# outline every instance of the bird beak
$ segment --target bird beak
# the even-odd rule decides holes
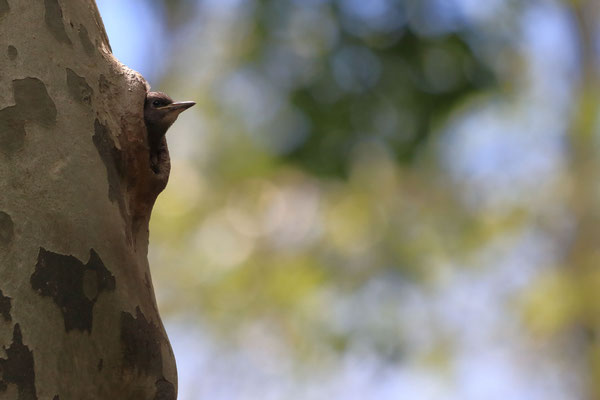
[[[175,102],[160,108],[176,112],[176,114],[178,114],[182,112],[195,105],[196,103],[192,101],[185,101],[181,102]]]

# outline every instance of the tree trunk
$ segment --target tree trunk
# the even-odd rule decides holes
[[[150,277],[147,256],[149,216],[156,197],[166,184],[170,167],[167,153],[163,154],[157,174],[150,169],[146,129],[143,120],[143,106],[147,85],[140,75],[119,63],[113,56],[94,0],[0,0],[0,346],[0,399],[47,399],[51,400],[92,399],[176,399],[176,371],[174,357],[158,313]]]

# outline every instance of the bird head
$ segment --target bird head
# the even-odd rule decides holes
[[[150,134],[162,137],[170,126],[175,122],[180,113],[196,104],[192,101],[174,102],[167,94],[160,92],[148,92],[146,98],[144,106],[144,118]]]

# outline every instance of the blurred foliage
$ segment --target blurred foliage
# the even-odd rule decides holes
[[[501,225],[513,224],[514,216],[482,218],[467,210],[439,170],[431,135],[439,130],[451,111],[484,88],[489,90],[494,81],[490,67],[469,44],[470,32],[467,21],[437,13],[421,1],[378,1],[373,8],[357,1],[260,1],[245,2],[208,14],[211,8],[200,8],[198,17],[186,19],[198,25],[189,38],[209,37],[190,46],[199,46],[208,56],[171,67],[178,73],[202,76],[195,91],[207,137],[199,146],[210,146],[198,159],[175,165],[173,179],[152,217],[153,248],[167,252],[160,260],[179,260],[177,297],[162,300],[161,309],[177,309],[179,304],[199,305],[199,313],[227,331],[236,332],[245,324],[268,323],[275,333],[305,355],[318,355],[323,345],[340,351],[355,340],[393,358],[404,352],[399,335],[404,321],[393,311],[387,320],[369,322],[347,314],[349,306],[378,279],[393,282],[435,280],[441,264],[453,255],[465,254]],[[365,312],[378,314],[395,303],[383,304],[373,297],[364,303]],[[168,16],[189,12],[190,2],[167,2]],[[201,65],[201,71],[188,68]]]
[[[325,65],[316,67],[323,71],[317,82],[313,82],[291,91],[292,102],[307,116],[310,126],[305,141],[289,153],[288,157],[299,162],[304,169],[321,174],[344,174],[352,148],[359,142],[367,140],[377,140],[390,149],[398,160],[406,162],[411,161],[437,125],[458,102],[490,83],[490,73],[473,54],[458,34],[450,34],[434,38],[424,38],[407,29],[403,34],[393,33],[398,38],[383,48],[368,45],[363,41],[348,37],[340,40],[347,43],[325,60]],[[337,76],[339,87],[330,87]],[[377,78],[369,75],[379,73]],[[376,68],[382,71],[368,71]]]
[[[460,376],[469,358],[494,350],[510,368],[502,378],[526,368],[541,375],[538,382],[527,377],[525,387],[542,387],[557,398],[600,398],[598,326],[598,183],[598,65],[594,36],[598,6],[593,1],[535,2],[509,1],[486,2],[419,0],[203,0],[153,1],[161,10],[178,56],[172,58],[158,87],[200,104],[176,124],[169,139],[173,162],[170,184],[158,200],[151,222],[151,262],[162,313],[184,314],[243,346],[325,364],[349,352],[376,354],[383,361],[419,364],[448,373],[453,363]],[[559,397],[560,388],[560,379],[570,396]],[[494,372],[496,357],[485,366]],[[527,398],[551,398],[536,393]]]
[[[455,16],[448,17],[436,11],[429,2],[409,1],[379,1],[371,5],[357,1],[313,1],[309,2],[263,0],[239,3],[247,12],[243,25],[250,24],[236,55],[235,69],[249,79],[266,80],[264,91],[254,94],[276,99],[255,99],[265,107],[261,110],[245,110],[255,115],[247,116],[248,129],[261,138],[268,150],[286,161],[294,161],[303,169],[319,175],[346,176],[353,148],[363,141],[377,141],[390,150],[399,161],[411,163],[430,135],[454,107],[474,92],[489,87],[493,82],[493,75],[488,65],[477,55],[469,44],[468,24]],[[166,16],[178,20],[178,25],[193,21],[192,0],[165,1]]]

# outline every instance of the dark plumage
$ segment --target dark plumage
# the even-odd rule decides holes
[[[148,138],[150,149],[150,155],[151,163],[158,159],[158,154],[160,151],[162,139],[165,135],[168,129],[175,121],[180,113],[196,104],[192,101],[179,102],[175,102],[167,95],[161,92],[147,92],[144,108],[144,118],[148,133]],[[156,165],[152,165],[154,170]]]

